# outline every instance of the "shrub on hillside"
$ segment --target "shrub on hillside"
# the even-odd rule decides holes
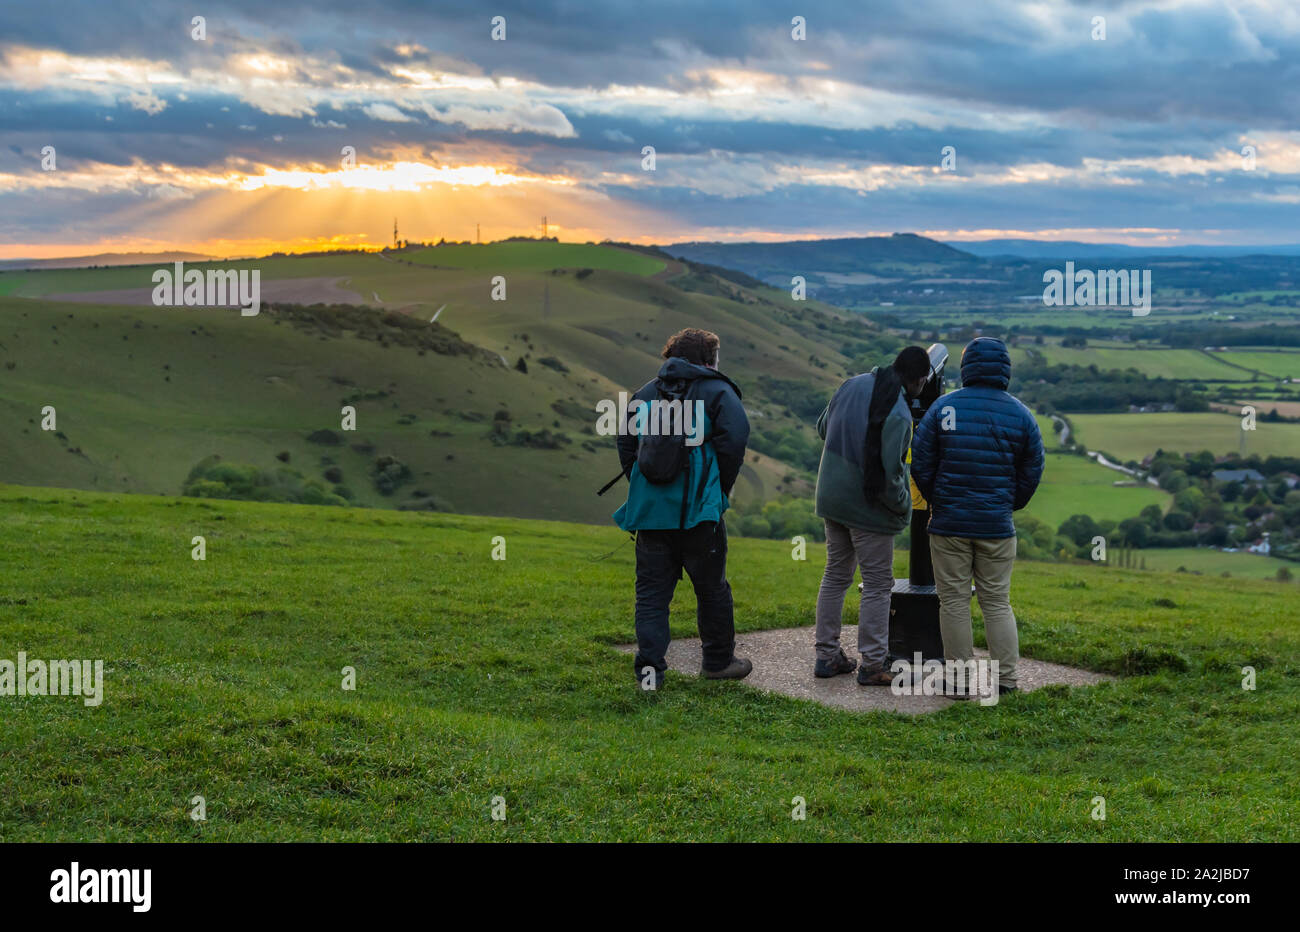
[[[815,422],[830,399],[830,391],[803,380],[778,378],[767,375],[761,375],[758,380],[762,392],[773,403],[789,409],[793,415],[807,421]]]
[[[382,495],[391,495],[402,484],[410,480],[412,476],[410,469],[395,457],[388,455],[378,457],[375,461],[371,471],[371,475],[377,489]]]
[[[734,516],[729,515],[728,520],[739,536],[769,539],[788,540],[795,536],[803,536],[809,541],[824,541],[824,523],[815,513],[813,499],[786,496],[765,503],[756,501],[743,503],[736,506]]]
[[[264,311],[278,320],[287,320],[294,328],[330,338],[337,338],[348,332],[359,338],[429,351],[439,355],[476,357],[490,363],[498,362],[496,355],[463,340],[454,332],[437,323],[430,323],[417,316],[388,311],[378,314],[372,308],[348,305],[299,305],[270,303],[263,306]]]
[[[333,492],[318,480],[305,478],[298,470],[285,466],[270,470],[251,465],[225,462],[215,455],[204,459],[191,470],[182,486],[182,495],[191,497],[325,505],[345,505],[348,501]]]

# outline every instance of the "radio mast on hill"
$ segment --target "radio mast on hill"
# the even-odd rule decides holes
[[[397,219],[395,216],[393,227],[393,245],[395,249],[398,244],[398,228]]]
[[[542,225],[542,237],[544,240],[547,236],[548,226],[547,218],[544,214]]]

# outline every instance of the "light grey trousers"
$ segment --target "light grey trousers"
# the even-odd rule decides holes
[[[893,536],[847,527],[829,519],[825,519],[827,546],[827,565],[820,585],[816,613],[816,653],[818,659],[831,660],[839,653],[844,597],[853,580],[855,569],[860,569],[864,585],[859,608],[858,649],[868,669],[883,669],[887,654],[891,595],[893,583]]]

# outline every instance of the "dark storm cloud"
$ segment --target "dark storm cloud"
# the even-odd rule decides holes
[[[480,146],[534,172],[565,174],[620,201],[667,211],[683,225],[718,223],[792,230],[1176,226],[1277,228],[1282,239],[1299,171],[1292,156],[1273,161],[1273,177],[1236,172],[1223,159],[1253,133],[1295,133],[1300,114],[1300,16],[1287,4],[1203,2],[1168,7],[1120,0],[1028,5],[1007,0],[888,0],[874,3],[626,2],[361,3],[350,0],[203,2],[186,11],[160,0],[138,2],[8,6],[0,15],[0,54],[47,48],[76,57],[160,61],[183,80],[127,89],[110,83],[24,81],[12,72],[0,87],[0,172],[24,178],[36,172],[41,146],[57,143],[62,166],[161,164],[195,170],[336,164],[343,144],[372,159],[400,150],[436,155]],[[967,184],[929,184],[908,177],[858,195],[852,175],[868,166],[934,166],[944,146],[955,146]],[[185,81],[189,74],[226,75],[238,57],[260,52],[289,65],[262,84]],[[407,89],[398,69],[486,77],[502,83],[479,89]],[[1171,158],[1219,159],[1217,170],[1126,164],[1123,185],[1091,173],[1090,163]],[[12,184],[0,197],[16,225],[56,222],[65,201],[46,201],[56,220],[19,202]],[[87,194],[78,223],[119,210],[127,192]],[[660,176],[637,175],[642,145],[654,145],[666,163]],[[758,75],[758,100],[724,93],[734,75]],[[1007,181],[1007,172],[1026,165],[1066,170]],[[807,19],[808,41],[791,41],[789,20],[796,12]],[[206,16],[208,42],[190,40],[190,16]],[[489,38],[494,15],[507,17],[507,42]],[[727,172],[751,172],[753,184],[728,187]],[[690,171],[671,175],[672,157],[691,156]],[[1094,16],[1106,17],[1106,41],[1092,39]],[[837,165],[851,178],[841,186],[824,180]],[[650,89],[648,93],[608,94],[614,87]]]

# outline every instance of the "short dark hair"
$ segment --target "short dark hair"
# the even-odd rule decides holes
[[[919,346],[912,345],[904,348],[899,352],[893,363],[894,370],[904,382],[912,382],[929,376],[932,370],[930,360],[926,351]]]
[[[671,336],[664,345],[662,352],[662,358],[677,357],[698,365],[716,365],[720,340],[716,333],[696,328],[686,328]]]

